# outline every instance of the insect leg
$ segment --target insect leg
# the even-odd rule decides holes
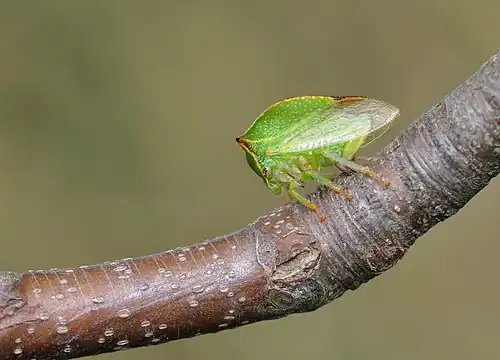
[[[334,161],[339,165],[344,166],[352,170],[366,175],[374,179],[380,183],[385,187],[390,187],[391,183],[382,179],[381,176],[376,173],[369,168],[365,166],[360,165],[352,161],[350,161],[340,156],[335,155],[326,153],[324,154],[333,161]]]
[[[343,173],[348,175],[352,175],[354,171],[351,169],[343,165],[336,163],[335,166]]]
[[[360,156],[355,155],[357,156],[353,156],[352,161],[355,162],[357,160],[365,161],[369,161],[373,158],[370,157]]]
[[[335,192],[343,196],[348,200],[352,200],[352,195],[347,192],[339,186],[335,184],[317,172],[313,171],[309,171],[305,173],[314,180],[320,184],[325,186],[331,189]]]
[[[295,189],[296,185],[297,186],[294,182],[290,182],[287,187],[288,194],[293,198],[298,201],[303,205],[307,207],[311,210],[317,214],[321,222],[323,222],[326,218],[326,217],[320,214],[316,205],[309,201],[304,197],[299,194]]]
[[[321,171],[322,176],[323,176],[328,179],[330,179],[336,177],[338,174],[338,172],[334,171]]]

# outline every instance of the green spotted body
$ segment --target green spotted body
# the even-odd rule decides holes
[[[323,169],[336,166],[342,170],[349,169],[367,174],[387,186],[390,185],[369,169],[350,161],[360,148],[385,133],[399,113],[398,109],[391,105],[381,101],[359,96],[338,97],[328,96],[304,96],[287,99],[272,105],[260,115],[245,133],[236,139],[246,154],[247,162],[257,175],[261,177],[268,188],[277,195],[285,189],[289,195],[317,213],[317,207],[295,191],[299,187],[303,187],[304,181],[313,180],[332,189],[350,200],[352,196],[326,178],[323,173]],[[324,220],[322,215],[319,219]]]

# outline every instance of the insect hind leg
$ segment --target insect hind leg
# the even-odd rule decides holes
[[[323,154],[332,161],[338,166],[345,167],[356,172],[364,174],[372,178],[377,181],[381,184],[386,188],[387,188],[392,184],[385,180],[379,175],[369,168],[370,167],[360,165],[352,161],[346,159],[338,155],[327,153]]]

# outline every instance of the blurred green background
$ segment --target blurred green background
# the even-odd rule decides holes
[[[391,102],[402,109],[402,117],[391,133],[370,148],[373,153],[480,67],[498,49],[500,4],[497,0],[345,1],[182,1],[0,1],[0,222],[1,236],[0,269],[21,271],[95,263],[131,256],[140,256],[196,242],[242,228],[259,215],[286,201],[271,195],[248,167],[234,140],[266,106],[285,97],[305,94],[367,95]],[[498,223],[500,183],[497,179],[457,215],[422,237],[396,268],[316,312],[154,347],[104,355],[103,359],[305,359],[497,359],[500,332],[499,237]]]

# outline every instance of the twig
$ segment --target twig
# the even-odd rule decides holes
[[[358,175],[341,178],[338,183],[355,196],[350,203],[328,190],[319,190],[310,195],[328,218],[324,223],[318,222],[317,216],[299,205],[287,205],[261,217],[244,229],[202,243],[149,256],[69,269],[15,273],[6,272],[0,275],[0,359],[68,359],[159,343],[232,328],[254,322],[282,317],[290,314],[315,310],[340,296],[347,290],[353,290],[391,267],[401,258],[416,239],[438,223],[453,215],[498,174],[500,167],[500,51],[483,65],[480,70],[424,115],[371,161],[370,166],[393,184],[387,191],[366,176]]]

